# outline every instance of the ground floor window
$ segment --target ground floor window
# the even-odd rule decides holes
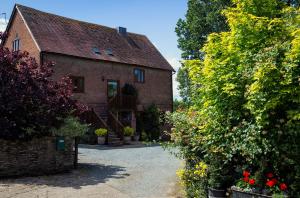
[[[70,76],[71,80],[72,80],[73,88],[73,92],[76,93],[83,93],[84,91],[84,77],[80,76]]]

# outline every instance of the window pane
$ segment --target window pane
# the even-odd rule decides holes
[[[134,76],[135,82],[138,82],[143,83],[145,79],[144,74],[145,74],[144,70],[140,69],[134,69]]]
[[[117,95],[118,87],[118,83],[115,81],[109,81],[108,84],[108,96],[109,98],[113,97]]]

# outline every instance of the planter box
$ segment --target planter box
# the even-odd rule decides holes
[[[272,196],[271,196],[260,194],[249,192],[244,192],[234,187],[231,188],[232,192],[232,198],[272,198]]]
[[[259,194],[247,192],[240,191],[234,190],[232,190],[232,198],[272,198],[272,196],[270,196]]]
[[[210,188],[208,190],[208,197],[211,198],[226,198],[226,190],[223,190]]]

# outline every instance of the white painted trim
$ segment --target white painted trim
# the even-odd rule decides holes
[[[24,22],[25,25],[29,32],[31,36],[39,51],[41,52],[41,50],[38,44],[31,31],[25,19],[22,14],[19,10],[18,6],[16,6],[16,8],[21,17]]]

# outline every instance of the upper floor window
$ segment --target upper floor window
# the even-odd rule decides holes
[[[84,77],[78,76],[70,76],[71,80],[72,80],[73,88],[73,92],[76,93],[83,93],[84,91]]]
[[[20,49],[20,40],[17,36],[16,38],[13,42],[12,44],[13,46],[12,45],[13,52],[19,51]]]
[[[145,81],[145,71],[142,69],[135,68],[134,71],[134,80],[135,82],[144,83]]]

